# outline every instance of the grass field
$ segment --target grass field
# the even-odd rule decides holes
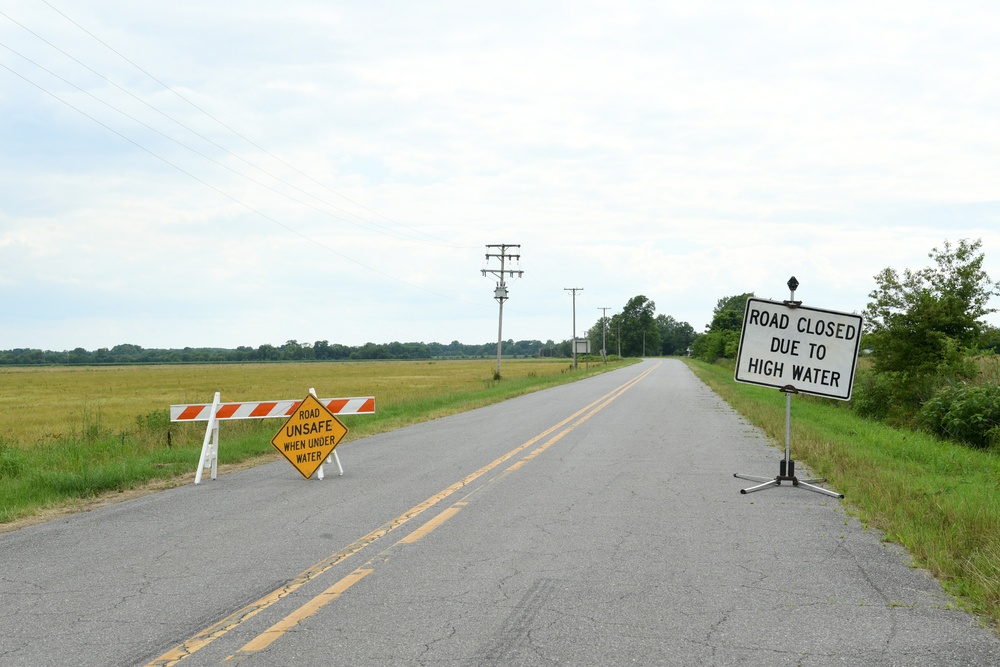
[[[846,502],[864,523],[881,531],[887,540],[901,544],[912,554],[915,566],[928,569],[961,604],[984,619],[995,631],[1000,630],[1000,458],[996,454],[945,441],[923,433],[898,429],[859,417],[839,401],[802,396],[792,396],[791,458],[807,463],[812,471],[829,480],[829,487],[846,495]],[[686,360],[694,372],[751,423],[763,429],[776,445],[774,475],[785,451],[785,396],[776,390],[733,382],[733,367]]]
[[[8,524],[45,510],[112,493],[119,493],[160,479],[168,485],[186,481],[195,473],[206,423],[170,424],[169,404],[210,403],[217,390],[225,401],[301,399],[313,388],[322,397],[376,396],[376,414],[342,417],[349,429],[348,440],[463,411],[615,368],[629,362],[583,365],[574,371],[567,359],[553,360],[504,360],[501,381],[492,380],[496,363],[488,360],[161,366],[4,368],[0,372],[0,524]],[[219,459],[222,466],[278,456],[269,441],[281,424],[280,420],[225,421],[221,428]]]

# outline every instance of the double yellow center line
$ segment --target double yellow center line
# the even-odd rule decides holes
[[[151,662],[145,667],[169,667],[178,663],[320,576],[345,560],[517,455],[557,431],[554,436],[489,482],[472,491],[466,498],[494,484],[540,454],[647,376],[661,364],[657,364],[541,433],[357,540],[307,569],[284,585],[199,632]],[[236,655],[243,655],[264,649],[288,630],[338,597],[351,586],[373,571],[368,562],[365,567],[357,569],[277,623],[240,649]],[[468,502],[457,502],[402,539],[399,543],[412,544],[458,513]]]

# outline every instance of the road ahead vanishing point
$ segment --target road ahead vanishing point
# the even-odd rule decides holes
[[[677,361],[651,361],[467,413],[340,445],[346,475],[307,481],[284,461],[0,535],[0,666],[218,665],[237,666],[340,665],[900,665],[1000,665],[1000,640],[952,604],[926,572],[910,567],[908,555],[845,514],[841,501],[785,485],[753,496],[740,495],[735,470],[772,470],[782,454]]]

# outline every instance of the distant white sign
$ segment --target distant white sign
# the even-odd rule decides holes
[[[850,400],[860,345],[862,318],[858,315],[800,306],[792,308],[784,303],[752,298],[747,301],[735,376],[735,381],[779,388],[793,388],[798,392],[845,400]]]
[[[575,354],[590,354],[590,343],[589,339],[575,339]]]

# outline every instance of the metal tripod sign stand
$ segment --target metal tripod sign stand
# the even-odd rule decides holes
[[[806,307],[794,299],[799,283],[793,275],[787,284],[791,292],[790,300],[780,302],[751,298],[747,302],[734,381],[778,388],[786,397],[786,423],[784,459],[779,462],[779,475],[772,477],[734,473],[734,477],[761,483],[741,490],[742,494],[779,486],[786,481],[797,487],[841,499],[844,495],[818,486],[825,478],[797,479],[790,453],[791,429],[791,394],[805,393],[841,400],[850,399],[860,346],[862,319],[859,315]]]
[[[798,393],[793,387],[780,389],[786,394],[786,434],[784,459],[779,462],[779,474],[774,477],[766,477],[734,472],[734,477],[762,483],[748,488],[741,489],[740,493],[745,494],[773,487],[780,486],[783,481],[791,482],[794,486],[837,498],[844,498],[843,494],[815,485],[826,481],[826,478],[804,479],[799,479],[795,476],[794,463],[790,456],[791,424],[791,393]]]

